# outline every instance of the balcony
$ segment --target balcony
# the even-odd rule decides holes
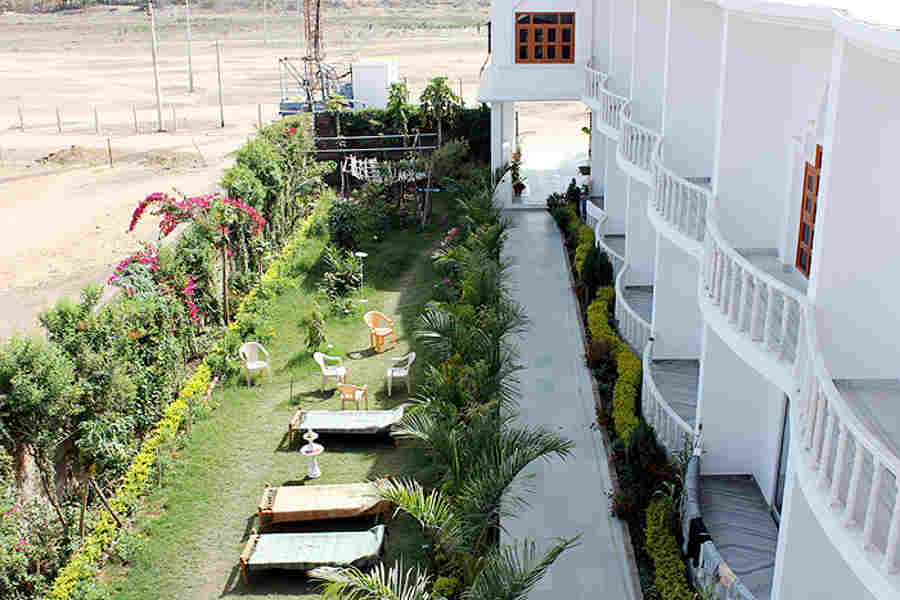
[[[606,227],[608,219],[608,215],[598,206],[592,201],[586,202],[586,224],[592,228],[595,234],[596,245],[605,251],[613,265],[614,278],[620,273],[625,262],[625,235],[610,235],[606,234]]]
[[[622,110],[622,127],[616,154],[617,163],[621,169],[634,178],[650,187],[655,187],[654,160],[658,152],[658,147],[662,140],[662,135],[632,120],[630,105],[626,104]]]
[[[817,340],[817,320],[810,309],[802,350],[806,358],[798,401],[792,403],[792,419],[798,432],[792,435],[792,460],[803,492],[826,533],[847,562],[876,598],[896,598],[900,593],[900,459],[900,380],[833,380],[824,364]]]
[[[585,69],[585,77],[582,101],[592,109],[596,117],[594,122],[598,129],[611,139],[618,141],[622,122],[622,114],[624,107],[628,104],[628,99],[610,92],[607,88],[608,75],[587,65]]]
[[[661,143],[654,159],[654,176],[655,184],[648,207],[648,216],[654,227],[674,243],[699,259],[703,253],[703,244],[706,233],[706,214],[712,193],[709,188],[679,176],[661,164]]]
[[[653,286],[625,286],[624,282],[628,276],[629,266],[625,265],[616,277],[615,314],[620,334],[638,356],[642,355],[651,336]]]
[[[699,360],[653,360],[653,342],[651,341],[644,350],[643,362],[642,411],[645,420],[654,428],[659,442],[665,447],[670,458],[674,459],[694,438],[699,380]]]
[[[801,366],[800,361],[799,343],[805,320],[807,304],[805,291],[793,277],[782,271],[772,253],[740,252],[728,243],[718,228],[716,220],[716,198],[710,197],[706,227],[704,259],[701,269],[700,307],[706,321],[735,352],[786,393],[793,394],[797,388],[795,376]]]

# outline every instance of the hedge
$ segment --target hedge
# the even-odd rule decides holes
[[[670,519],[674,512],[671,499],[667,496],[660,496],[650,502],[646,515],[646,526],[645,530],[646,548],[653,562],[655,570],[655,587],[660,596],[665,600],[684,600],[692,597],[685,574],[685,566],[681,556],[679,546],[670,526]]]
[[[620,339],[609,322],[609,316],[614,305],[615,291],[610,285],[598,289],[594,300],[588,308],[588,326],[593,340],[605,342],[609,347],[617,369],[617,378],[613,388],[612,415],[614,428],[617,436],[627,444],[639,422],[637,411],[638,395],[642,378],[642,364],[640,359],[625,342]]]
[[[586,225],[581,225],[578,230],[578,243],[576,248],[574,264],[580,279],[583,275],[583,269],[585,261],[590,251],[595,245],[595,236],[593,230]]]
[[[211,358],[217,355],[221,357],[225,351],[220,341],[213,347],[192,376],[186,383],[176,399],[167,407],[162,418],[141,446],[124,477],[123,483],[110,498],[109,503],[120,517],[131,513],[146,486],[151,475],[158,448],[174,439],[185,418],[189,401],[205,394],[212,377]],[[71,594],[79,582],[88,580],[93,576],[104,552],[115,540],[117,533],[117,523],[107,511],[103,511],[94,522],[81,546],[73,553],[65,567],[59,572],[52,585],[49,596],[50,600],[69,600]],[[285,270],[292,255],[306,239],[310,226],[321,209],[317,206],[316,210],[304,220],[263,275],[260,284],[252,289],[237,308],[234,322],[229,325],[230,331],[238,330],[243,316],[261,308],[259,301],[278,291],[286,275]]]

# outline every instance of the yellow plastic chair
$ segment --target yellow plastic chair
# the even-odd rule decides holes
[[[396,340],[394,328],[394,322],[384,314],[377,311],[369,311],[364,316],[364,320],[370,331],[370,345],[376,349],[376,352],[380,353],[388,335],[390,335],[394,344],[396,344]]]
[[[349,402],[355,405],[356,410],[360,410],[360,400],[364,401],[365,410],[368,410],[368,385],[359,386],[348,384],[340,384],[336,386],[341,396],[341,409],[344,410],[345,403]]]

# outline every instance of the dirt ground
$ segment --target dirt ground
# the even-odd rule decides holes
[[[116,263],[156,235],[149,218],[130,234],[125,232],[134,206],[149,193],[176,189],[192,195],[214,191],[224,169],[232,163],[231,153],[255,131],[259,109],[265,122],[276,118],[280,95],[277,62],[279,56],[299,56],[296,13],[270,11],[267,44],[261,12],[194,10],[192,54],[194,93],[189,92],[183,7],[164,9],[159,12],[159,68],[166,132],[158,133],[148,18],[133,7],[119,6],[44,14],[0,14],[0,207],[0,308],[0,339],[37,328],[36,315],[64,296],[76,297],[85,284],[104,281]],[[341,68],[360,58],[395,57],[415,99],[430,77],[445,75],[469,104],[475,103],[479,69],[487,57],[486,29],[475,26],[487,20],[487,8],[445,4],[418,8],[354,6],[328,9],[325,38],[327,60]],[[559,146],[585,146],[583,108],[578,104],[531,104],[521,106],[523,134],[529,145],[547,134]],[[219,126],[215,39],[221,39],[224,116],[225,128]]]

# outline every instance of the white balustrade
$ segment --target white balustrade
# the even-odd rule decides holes
[[[709,206],[706,229],[704,266],[701,270],[704,280],[704,286],[709,300],[721,313],[733,330],[756,345],[760,352],[778,362],[797,368],[799,335],[804,325],[807,301],[804,296],[761,269],[753,265],[727,242],[719,231],[715,221],[715,197],[708,196]]]
[[[673,228],[690,239],[702,243],[706,233],[706,211],[712,195],[710,190],[690,182],[676,174],[662,165],[661,152],[657,151],[654,161],[655,181],[654,192],[651,198],[652,205],[661,218]]]
[[[815,319],[812,314],[812,308],[807,306],[804,310],[805,331],[801,349],[806,363],[800,376],[801,386],[791,419],[798,425],[798,445],[805,456],[795,462],[796,468],[807,470],[808,479],[813,483],[807,491],[822,500],[813,506],[824,506],[847,535],[841,544],[845,548],[856,547],[859,556],[865,556],[872,566],[897,584],[895,576],[900,570],[900,469],[900,459],[879,437],[860,421],[841,395],[825,365],[818,343]],[[894,490],[890,492],[891,480]]]
[[[622,110],[628,102],[627,98],[614,94],[607,89],[608,75],[587,65],[585,69],[585,80],[583,96],[586,101],[594,110],[594,114],[598,119],[597,123],[609,137],[616,137],[621,127]]]
[[[643,172],[645,181],[652,184],[652,176],[654,165],[654,159],[658,151],[658,146],[663,139],[659,133],[641,125],[631,119],[630,104],[622,110],[623,116],[621,123],[622,128],[617,151],[626,162]]]
[[[630,267],[626,264],[617,275],[615,285],[615,315],[620,333],[625,340],[635,351],[639,356],[643,352],[651,336],[651,325],[630,307],[625,299],[624,292],[624,283]]]
[[[644,420],[654,428],[658,440],[666,450],[670,459],[675,460],[684,448],[686,443],[690,443],[694,438],[693,428],[673,410],[657,387],[653,377],[653,368],[652,355],[653,343],[652,338],[644,348],[643,361],[643,378],[641,407]]]

